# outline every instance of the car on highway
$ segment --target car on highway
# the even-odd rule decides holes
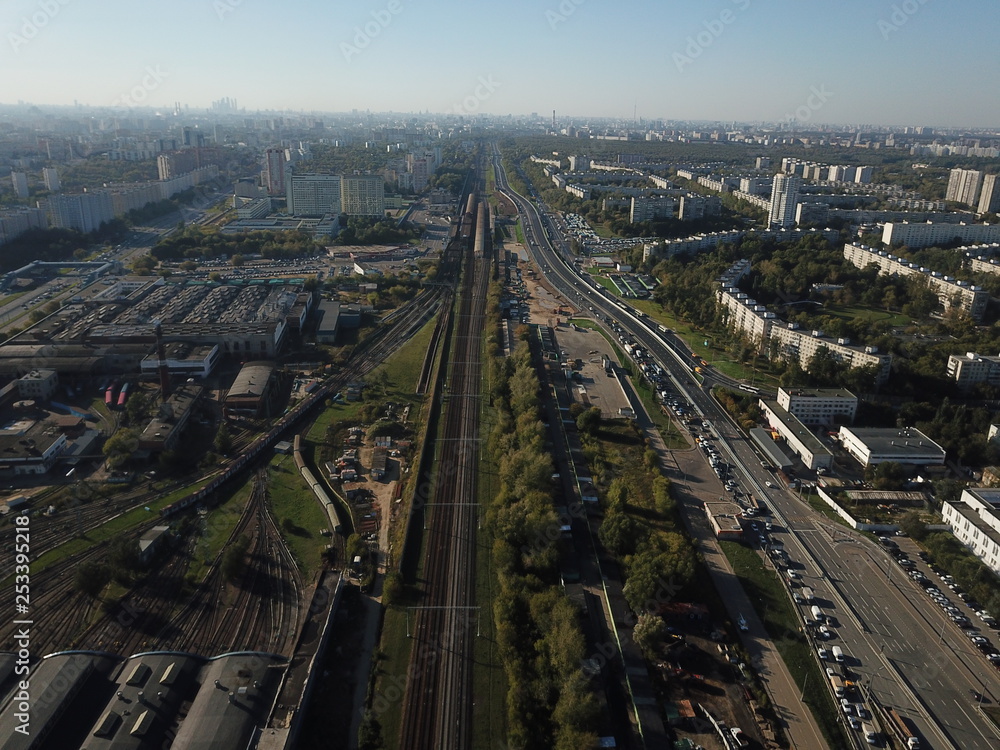
[[[774,484],[770,481],[765,481],[765,486],[769,488],[773,488]]]

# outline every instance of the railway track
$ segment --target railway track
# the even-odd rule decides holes
[[[131,612],[148,612],[168,622],[152,634],[146,632],[123,635],[118,616],[106,614],[92,622],[94,602],[74,589],[72,570],[83,562],[103,560],[107,547],[103,543],[66,558],[57,567],[32,576],[33,652],[41,654],[82,644],[99,645],[110,651],[146,646],[211,653],[224,646],[244,645],[279,653],[291,650],[301,613],[302,583],[296,564],[266,506],[266,492],[254,491],[253,512],[244,514],[236,536],[253,528],[245,590],[255,592],[263,610],[242,591],[236,593],[236,605],[218,622],[216,613],[225,583],[215,569],[198,592],[182,607],[156,601],[156,591],[133,591],[122,602],[130,607],[121,621],[129,622]],[[323,386],[324,396],[343,388],[349,380],[366,375],[406,342],[450,299],[451,290],[444,286],[429,287],[395,313],[389,323],[358,347],[342,372],[328,379]],[[116,514],[143,505],[161,495],[147,490],[126,500],[98,500],[56,516],[32,533],[32,552],[34,557],[101,526]],[[307,409],[280,419],[267,435],[245,442],[243,454],[272,441],[323,401],[318,398]],[[158,580],[165,585],[181,585],[172,557]],[[14,626],[0,626],[0,647],[13,648]],[[136,538],[164,520],[156,516],[127,532]],[[455,258],[444,258],[441,265],[458,264]],[[0,543],[11,531],[0,528]],[[178,551],[177,572],[185,553]],[[7,555],[6,573],[12,572]]]
[[[437,476],[431,498],[426,546],[424,605],[414,610],[414,646],[409,667],[399,747],[412,748],[434,747],[443,750],[462,750],[471,746],[473,648],[478,611],[475,606],[475,551],[478,508],[476,504],[476,478],[478,466],[478,422],[481,386],[481,347],[490,263],[485,252],[486,223],[481,212],[476,223],[476,239],[467,252],[464,276],[450,355],[449,388],[436,457]]]

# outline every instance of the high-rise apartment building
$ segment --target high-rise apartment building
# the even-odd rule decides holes
[[[12,185],[15,193],[18,198],[25,199],[29,197],[29,191],[26,173],[12,171],[11,174]]]
[[[307,173],[297,174],[290,169],[286,171],[285,186],[288,213],[293,216],[314,217],[321,217],[328,214],[336,216],[342,212],[341,201],[341,176],[332,174],[315,174]]]
[[[946,200],[959,202],[969,205],[975,205],[978,200],[983,181],[983,173],[978,170],[969,170],[957,168],[951,170],[946,195]]]
[[[802,179],[796,175],[780,174],[775,175],[772,188],[769,216],[769,228],[789,228],[795,226],[795,211]]]
[[[57,169],[47,167],[42,169],[43,177],[43,181],[46,188],[49,192],[59,192],[61,188]]]
[[[75,229],[84,233],[92,232],[100,228],[101,224],[114,219],[114,209],[112,195],[104,190],[90,193],[52,195],[48,200],[49,218],[52,227]]]
[[[982,187],[980,193],[978,208],[978,213],[996,213],[1000,212],[1000,175],[996,174],[988,174],[983,177]]]
[[[341,212],[348,215],[371,216],[383,217],[385,211],[384,198],[384,182],[381,176],[375,175],[343,175],[341,179]]]
[[[281,148],[268,148],[265,153],[265,159],[263,179],[264,187],[266,188],[268,195],[280,196],[284,193],[285,185],[285,150]]]

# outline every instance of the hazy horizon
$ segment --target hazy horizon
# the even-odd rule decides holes
[[[0,54],[8,71],[2,96],[12,105],[152,108],[171,113],[175,105],[205,110],[214,101],[228,96],[249,112],[448,114],[530,115],[569,117],[718,122],[796,122],[797,126],[862,125],[988,128],[1000,126],[1000,99],[983,94],[984,84],[1000,74],[1000,57],[989,53],[1000,5],[982,0],[947,3],[936,0],[842,0],[835,8],[813,1],[714,0],[699,4],[645,1],[616,6],[603,0],[565,0],[537,3],[515,0],[499,5],[473,1],[443,0],[430,6],[406,0],[376,0],[360,3],[295,0],[277,6],[258,0],[149,0],[139,9],[124,0],[13,0],[2,17],[4,40]],[[977,59],[945,53],[955,39]]]

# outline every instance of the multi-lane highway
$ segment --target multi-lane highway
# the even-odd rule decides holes
[[[773,509],[780,533],[776,534],[802,577],[800,585],[812,587],[833,623],[829,645],[841,645],[849,668],[865,696],[869,692],[885,705],[893,706],[913,722],[926,748],[991,748],[1000,746],[1000,734],[980,711],[982,702],[972,696],[981,693],[988,701],[1000,699],[1000,675],[968,638],[880,548],[864,536],[831,521],[786,490],[761,465],[761,456],[710,396],[711,374],[701,384],[693,377],[682,344],[664,334],[644,318],[621,307],[619,301],[579,271],[551,216],[540,214],[525,199],[512,195],[522,214],[529,250],[551,286],[600,319],[611,318],[667,371],[695,412],[711,423],[717,435],[723,460],[736,469],[743,489],[760,497]],[[496,158],[497,185],[510,194],[502,168]],[[864,744],[860,732],[853,732],[852,739],[859,746]]]

